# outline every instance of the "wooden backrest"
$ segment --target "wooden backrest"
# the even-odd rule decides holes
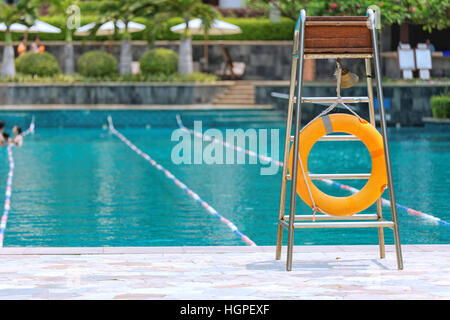
[[[321,17],[307,16],[305,23],[305,36],[304,53],[372,53],[373,51],[371,31],[368,27],[368,17],[354,16],[329,16]]]

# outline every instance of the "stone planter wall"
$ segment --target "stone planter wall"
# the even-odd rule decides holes
[[[149,104],[177,105],[180,104],[198,104],[211,103],[216,96],[228,88],[230,82],[218,82],[220,83],[198,84],[179,84],[129,83],[109,83],[87,84],[56,84],[52,85],[38,84],[20,84],[12,83],[0,85],[0,104],[75,104],[124,104],[128,105]]]

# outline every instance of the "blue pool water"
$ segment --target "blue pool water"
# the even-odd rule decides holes
[[[27,137],[23,148],[14,148],[15,168],[11,209],[5,235],[5,246],[162,246],[205,245],[245,245],[226,226],[213,217],[157,170],[132,151],[116,137],[101,129],[66,128],[50,129],[37,127],[36,135]],[[173,173],[258,245],[275,245],[280,189],[281,170],[275,175],[260,175],[261,164],[227,165],[174,165],[170,157],[172,149],[177,143],[170,140],[173,128],[118,128],[126,137]],[[426,131],[422,128],[391,128],[389,132],[397,203],[431,214],[450,222],[450,133]],[[356,142],[317,143],[309,157],[309,171],[317,173],[344,172],[370,172],[370,156],[363,146]],[[377,244],[378,237],[376,229],[322,229],[318,230],[298,230],[295,235],[295,244]],[[399,212],[401,243],[450,243],[450,228],[433,224],[426,220]],[[0,149],[0,195],[4,195],[8,167],[6,148]],[[322,190],[335,195],[346,196],[349,192],[316,182]],[[298,198],[298,211],[310,214],[311,210]],[[393,243],[392,230],[385,229],[386,243]],[[280,149],[278,154],[282,155],[284,131],[279,129]],[[360,188],[362,181],[341,181]],[[283,127],[282,123],[272,123],[271,128]],[[389,209],[384,206],[384,215],[390,217]],[[367,212],[375,212],[373,205]]]

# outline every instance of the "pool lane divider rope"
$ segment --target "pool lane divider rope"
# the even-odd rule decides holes
[[[30,134],[34,134],[35,132],[35,119],[33,115],[29,128],[21,134],[23,135],[21,136],[25,136]]]
[[[136,153],[143,158],[158,170],[163,172],[168,179],[169,179],[189,196],[202,206],[206,211],[212,215],[217,218],[229,228],[230,228],[232,232],[249,246],[256,246],[255,242],[253,242],[250,238],[239,231],[239,230],[232,222],[221,215],[211,206],[205,201],[200,198],[200,196],[188,187],[182,182],[178,179],[169,171],[159,164],[147,154],[141,150],[127,139],[127,138],[115,129],[113,125],[112,118],[108,115],[108,123],[110,132],[117,137]]]
[[[8,144],[7,149],[9,165],[9,170],[7,179],[5,196],[4,209],[2,217],[0,221],[0,247],[3,247],[4,237],[6,227],[10,209],[12,192],[12,186],[14,171],[14,160],[12,150],[12,144]]]
[[[244,152],[250,156],[255,157],[261,160],[271,162],[281,167],[283,166],[283,162],[276,160],[271,157],[257,154],[258,153],[237,146],[231,145],[223,141],[195,131],[184,126],[181,120],[181,118],[177,113],[176,118],[179,128],[186,132],[187,132],[201,138],[205,141],[210,141],[217,144],[220,144],[228,148],[235,150],[239,152]],[[450,227],[450,223],[432,215],[401,205],[397,203],[396,206],[398,210],[412,216],[417,216],[425,219],[436,224],[445,226]],[[354,194],[360,191],[359,189],[343,184],[337,182],[329,179],[322,179],[323,182],[331,186],[337,187],[343,190],[349,191]],[[390,201],[386,199],[382,198],[382,204],[385,206],[390,207]]]
[[[445,226],[450,227],[450,223],[437,217],[435,217],[429,214],[410,208],[404,206],[399,204],[396,204],[397,209],[409,215],[414,216],[418,216],[422,218],[426,219],[440,225],[444,225]],[[359,189],[343,184],[339,183],[335,181],[326,179],[327,180],[323,180],[326,184],[337,187],[341,189],[346,190],[354,194],[355,193],[359,192]],[[390,207],[390,201],[386,199],[382,198],[382,204],[386,206]]]
[[[14,167],[15,167],[12,149],[13,145],[11,143],[7,145],[7,150],[9,165],[9,169],[6,186],[5,196],[4,209],[3,214],[0,221],[0,248],[3,247],[5,231],[10,210],[11,204],[12,190],[12,186],[14,171]],[[29,134],[34,134],[35,125],[34,122],[34,115],[31,122],[29,127],[26,131],[22,133],[22,136],[25,136]]]

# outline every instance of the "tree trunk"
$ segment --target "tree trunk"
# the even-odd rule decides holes
[[[120,75],[132,74],[131,73],[132,54],[131,47],[131,41],[127,39],[125,39],[121,41],[121,46],[120,44],[121,49],[120,54],[119,69]]]
[[[73,43],[71,42],[66,42],[64,46],[64,50],[63,61],[64,64],[63,69],[65,74],[72,74],[75,72],[74,59],[74,52]]]
[[[1,76],[14,77],[16,73],[15,71],[14,50],[12,45],[7,45],[5,44],[3,52],[3,58],[1,68]]]
[[[179,50],[178,70],[180,74],[185,75],[193,73],[193,68],[192,49],[191,38],[189,37],[182,37],[180,41]]]
[[[3,54],[3,58],[1,66],[0,74],[1,76],[14,77],[16,73],[15,70],[14,49],[12,45],[12,39],[11,34],[8,26],[8,28],[5,33],[5,44]]]
[[[404,22],[400,27],[400,40],[401,42],[406,44],[409,43],[409,26],[407,22]]]

